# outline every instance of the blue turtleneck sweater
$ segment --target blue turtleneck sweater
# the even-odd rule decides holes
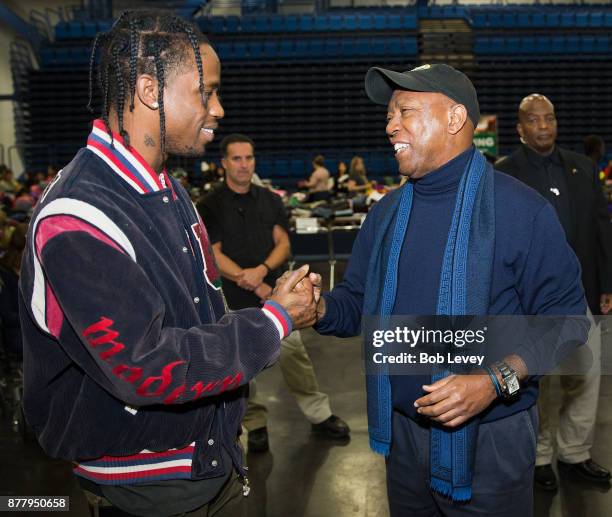
[[[586,311],[578,261],[568,244],[553,208],[535,191],[507,175],[495,171],[495,239],[493,273],[488,314],[493,315],[584,315]],[[393,315],[435,315],[442,262],[460,179],[475,148],[471,147],[438,169],[415,181],[412,209],[399,262],[397,292]],[[325,293],[326,313],[315,328],[319,333],[346,336],[359,334],[367,271],[376,225],[376,211],[385,209],[384,197],[366,219],[355,243],[343,281],[329,293]],[[396,375],[391,377],[393,408],[411,417],[417,417],[413,402],[424,394],[420,386],[431,381],[428,376]],[[495,420],[529,407],[536,402],[538,390],[537,380],[532,379],[523,386],[519,396],[510,403],[494,402],[483,414],[483,421]],[[537,371],[539,349],[525,350],[524,358],[530,372]]]

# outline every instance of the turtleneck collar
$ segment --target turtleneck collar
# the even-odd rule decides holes
[[[462,176],[475,149],[473,145],[466,150],[449,161],[437,169],[414,181],[414,193],[421,196],[429,196],[452,192],[457,190]]]

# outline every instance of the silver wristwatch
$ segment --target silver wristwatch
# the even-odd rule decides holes
[[[500,362],[496,362],[494,366],[498,369],[502,377],[503,382],[502,389],[502,394],[505,399],[508,399],[518,392],[520,389],[520,385],[518,377],[516,371],[503,361],[498,361]]]

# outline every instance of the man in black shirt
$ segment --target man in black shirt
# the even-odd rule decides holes
[[[594,314],[609,314],[612,308],[612,227],[595,167],[587,157],[559,147],[555,144],[557,136],[557,122],[553,104],[543,95],[533,94],[524,98],[519,107],[517,130],[523,144],[510,156],[499,161],[496,168],[513,176],[535,189],[552,204],[566,233],[568,242],[575,252],[582,266],[582,279],[590,311]],[[592,447],[600,383],[601,327],[593,324],[588,342],[562,365],[561,387],[564,392],[564,403],[561,409],[556,437],[559,471],[572,472],[589,481],[609,484],[610,472],[591,460],[590,451]],[[553,432],[550,420],[549,379],[545,378],[541,381],[539,405],[540,425],[535,475],[536,485],[552,491],[557,488],[557,480],[551,466],[553,451]]]
[[[223,278],[223,291],[230,308],[234,310],[260,305],[270,295],[277,278],[281,277],[282,267],[290,255],[289,228],[285,209],[279,196],[265,188],[254,185],[252,181],[255,169],[254,142],[244,135],[234,134],[227,137],[221,142],[222,164],[226,171],[226,181],[206,197],[198,207],[209,233],[216,260]],[[295,397],[300,408],[311,423],[314,430],[335,438],[346,438],[350,432],[348,426],[331,412],[328,395],[320,392],[312,364],[306,351],[299,332],[294,332],[281,342],[280,366],[287,385]],[[248,449],[253,452],[268,450],[267,419],[267,410],[264,404],[256,398],[256,383],[250,383],[251,394],[243,424],[249,432]]]

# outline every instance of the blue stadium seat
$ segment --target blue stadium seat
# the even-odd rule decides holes
[[[551,52],[554,54],[562,54],[566,52],[566,40],[564,36],[553,36],[551,44]]]
[[[472,16],[472,27],[476,29],[482,29],[487,27],[487,22],[488,22],[486,14],[481,12],[475,12]]]
[[[263,49],[263,53],[264,57],[268,58],[272,58],[277,56],[278,52],[277,43],[277,41],[265,41]]]
[[[215,49],[219,56],[221,60],[226,59],[228,59],[231,53],[231,43],[222,42],[215,45]]]
[[[548,21],[547,14],[543,12],[535,12],[531,14],[531,27],[534,28],[543,28],[547,26]]]
[[[344,30],[353,31],[357,30],[358,26],[358,19],[356,15],[345,15],[343,18],[343,26]]]
[[[297,15],[289,15],[285,17],[285,21],[286,31],[289,32],[296,32],[298,29],[299,22],[298,17]]]
[[[501,18],[501,25],[503,28],[512,29],[516,28],[517,24],[516,19],[516,14],[511,12],[509,13],[502,13]]]
[[[521,46],[520,51],[521,54],[536,54],[536,42],[534,37],[523,37],[520,42]]]
[[[270,32],[274,33],[278,33],[285,32],[286,28],[285,21],[285,17],[280,15],[270,15]]]
[[[243,33],[252,33],[257,32],[256,23],[256,18],[258,17],[252,16],[243,16],[241,20],[241,29]]]
[[[497,28],[502,27],[501,14],[498,12],[490,12],[488,18],[488,26],[492,27],[493,28]]]
[[[61,22],[56,25],[55,30],[55,34],[56,40],[63,40],[71,38],[71,27],[70,23],[66,22]]]
[[[234,15],[230,15],[225,18],[225,33],[235,34],[240,31],[240,18]]]
[[[404,55],[412,55],[416,56],[418,52],[418,48],[417,39],[414,37],[403,37],[403,45]]]
[[[374,17],[374,29],[377,30],[382,30],[386,29],[386,16],[382,14],[375,14]],[[612,16],[610,17],[611,21],[612,21]]]
[[[379,156],[375,156],[370,160],[371,166],[371,170],[367,171],[376,174],[383,174],[385,171],[386,158]]]
[[[595,36],[595,52],[600,53],[609,53],[611,49],[610,48],[610,40],[609,36]]]
[[[246,58],[248,53],[247,50],[247,43],[245,42],[234,42],[233,53],[235,58],[238,59],[242,59]]]
[[[387,17],[387,28],[393,30],[399,30],[403,27],[402,26],[401,16],[399,15],[392,14]]]
[[[314,30],[314,17],[311,15],[302,15],[299,19],[299,26],[298,24],[299,31],[304,32],[309,32],[313,30]]]
[[[505,43],[505,48],[504,50],[506,54],[514,55],[520,52],[520,37],[507,37]]]
[[[331,15],[328,17],[329,23],[329,30],[332,31],[341,31],[343,28],[342,17],[339,15]]]
[[[604,19],[603,12],[592,12],[590,13],[589,22],[589,27],[594,28],[602,28],[604,25]]]
[[[572,12],[565,12],[561,14],[561,27],[566,28],[571,28],[576,26],[575,14]]]
[[[264,57],[264,46],[262,41],[253,40],[249,42],[248,47],[248,52],[250,56],[255,59],[260,59]]]
[[[355,43],[353,38],[343,38],[340,42],[340,48],[339,46],[340,55],[347,57],[354,55],[355,51]]]
[[[556,12],[551,12],[553,13],[546,13],[546,21],[545,26],[548,28],[559,28],[561,25],[560,17],[561,19],[560,13]]]
[[[300,39],[295,41],[295,55],[299,57],[308,57],[310,54],[310,48],[309,41],[304,39]]]
[[[51,48],[42,48],[40,51],[40,64],[43,66],[48,66],[54,64],[56,60],[55,57],[55,53],[53,49]]]
[[[403,49],[402,38],[396,37],[387,38],[386,46],[387,48],[387,54],[395,56],[400,56],[404,54]]]
[[[281,40],[278,50],[278,56],[282,58],[288,58],[293,56],[294,52],[294,42],[291,40]]]
[[[288,160],[282,159],[276,159],[274,163],[274,167],[275,175],[281,177],[285,177],[290,175],[289,164]]]
[[[330,38],[325,40],[325,57],[337,57],[340,53],[340,44],[339,40]]]
[[[604,27],[607,28],[612,28],[612,12],[605,12],[604,19]]]
[[[323,57],[325,52],[324,40],[318,38],[310,41],[310,52],[311,56],[316,58]]]
[[[490,53],[495,54],[503,54],[505,50],[505,39],[501,37],[492,37],[490,40]]]
[[[403,17],[403,21],[402,25],[404,29],[412,30],[416,30],[418,27],[417,18],[415,14],[405,14]]]
[[[83,35],[85,38],[89,38],[93,39],[96,35],[98,31],[96,22],[92,21],[86,21],[82,23],[83,31]]]
[[[552,46],[550,37],[546,36],[540,36],[536,38],[536,52],[542,54],[549,54],[551,51],[551,46]]]
[[[585,28],[589,26],[589,13],[587,12],[580,12],[576,13],[576,27],[581,28]]]
[[[260,15],[260,16],[255,17],[255,32],[260,33],[266,33],[270,32],[270,21],[268,17]]]
[[[524,12],[519,12],[517,16],[517,27],[520,28],[528,28],[532,26],[532,23],[530,13]]]
[[[581,38],[581,52],[591,54],[595,52],[595,37],[593,36],[583,35]]]
[[[473,41],[473,50],[474,54],[479,55],[487,55],[489,52],[489,37],[476,36]]]
[[[386,51],[386,40],[380,37],[377,37],[372,39],[371,51],[373,55],[381,56],[385,55]]]
[[[209,19],[209,28],[210,32],[219,34],[224,32],[224,18],[220,16],[215,16]]]
[[[372,15],[359,15],[358,20],[358,26],[359,30],[372,30],[374,26],[374,19]]]
[[[570,53],[579,53],[580,51],[580,38],[577,36],[569,36],[566,38],[567,52]]]
[[[356,48],[355,49],[355,54],[362,56],[366,56],[370,54],[370,38],[356,38],[355,41]]]
[[[305,173],[306,167],[306,162],[302,159],[291,159],[289,166],[290,171],[290,175],[296,177],[303,177]]]
[[[314,30],[318,32],[325,32],[329,30],[329,20],[327,16],[323,15],[320,15],[315,18],[314,23]]]

